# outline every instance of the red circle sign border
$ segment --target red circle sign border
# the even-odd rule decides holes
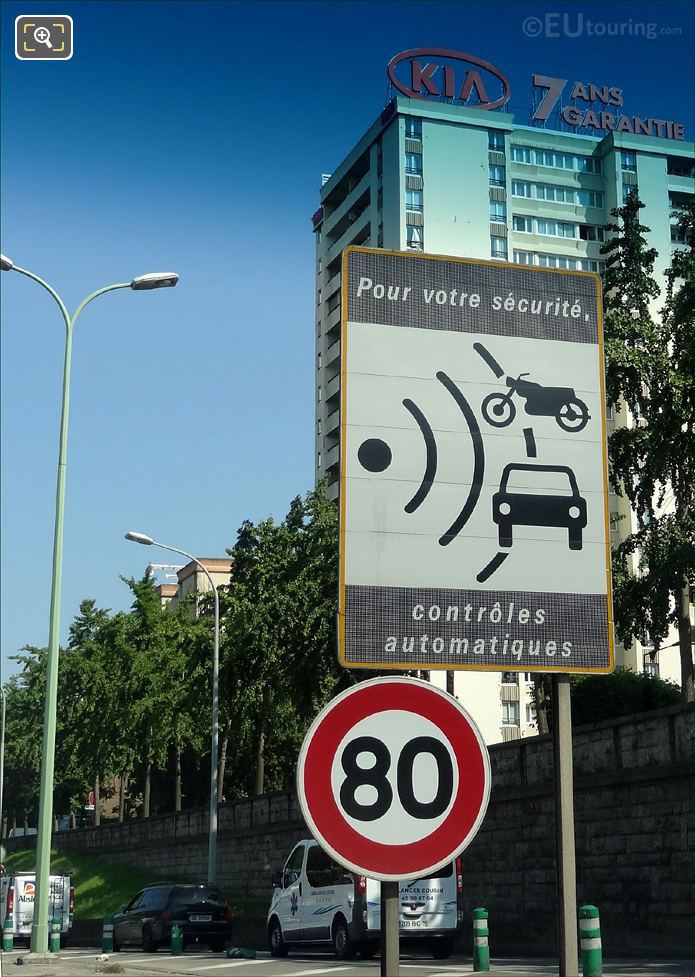
[[[315,719],[306,736],[300,751],[297,773],[298,796],[302,813],[315,838],[337,861],[360,874],[387,881],[421,877],[443,866],[468,846],[480,827],[488,805],[491,781],[489,755],[479,730],[465,709],[445,692],[420,679],[395,677],[372,679],[346,690],[330,702]],[[344,818],[335,800],[331,783],[332,762],[340,742],[359,721],[377,713],[394,710],[410,711],[435,723],[451,742],[458,768],[458,791],[447,817],[431,834],[416,842],[403,845],[386,845],[364,837]],[[476,797],[472,812],[470,796]],[[426,700],[427,712],[421,708]]]

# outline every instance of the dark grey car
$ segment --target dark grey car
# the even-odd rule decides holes
[[[206,883],[196,884],[176,884],[168,882],[150,885],[136,894],[130,902],[114,915],[114,951],[118,951],[125,944],[139,944],[145,952],[154,952],[162,945],[170,945],[172,925],[178,924],[182,932],[184,946],[193,943],[207,944],[213,952],[222,952],[232,938],[233,913],[218,887]]]

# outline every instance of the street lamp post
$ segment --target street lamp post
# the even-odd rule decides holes
[[[38,825],[37,829],[36,886],[30,948],[32,953],[45,953],[48,948],[48,921],[50,878],[50,855],[52,827],[59,649],[65,489],[67,458],[70,378],[73,328],[83,309],[97,297],[107,292],[123,288],[146,290],[176,286],[179,276],[174,273],[156,273],[144,275],[127,282],[117,283],[98,289],[87,296],[70,316],[64,303],[56,291],[46,282],[30,271],[18,267],[6,256],[0,254],[0,270],[17,272],[33,280],[47,290],[59,306],[66,328],[56,496],[54,537],[45,695]]]
[[[1,717],[2,725],[2,730],[0,742],[0,838],[2,838],[2,827],[4,823],[3,816],[4,780],[4,759],[5,737],[6,711],[6,693],[4,688],[0,687],[0,694],[2,698],[2,713]]]
[[[218,728],[219,684],[219,599],[217,587],[207,569],[200,560],[183,550],[163,544],[142,533],[129,532],[124,535],[128,540],[145,545],[154,545],[160,548],[180,555],[195,563],[203,572],[209,581],[214,597],[214,631],[213,654],[212,706],[211,761],[209,816],[208,882],[214,884],[216,879],[217,823],[218,801]]]

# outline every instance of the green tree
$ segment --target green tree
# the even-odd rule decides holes
[[[680,219],[689,243],[686,249],[675,254],[667,278],[667,286],[661,316],[652,315],[660,293],[654,277],[655,250],[647,248],[644,234],[649,229],[640,223],[639,213],[643,206],[633,190],[623,206],[610,212],[618,221],[607,226],[613,237],[601,248],[607,259],[604,280],[604,316],[607,399],[616,411],[628,409],[634,423],[617,429],[609,439],[609,457],[614,484],[628,497],[639,526],[615,549],[613,557],[614,603],[618,635],[626,644],[648,632],[658,651],[672,624],[679,628],[682,697],[689,702],[695,698],[689,615],[691,589],[695,580],[695,272],[693,253],[694,210],[692,206]],[[638,573],[632,572],[632,561],[637,557]]]
[[[338,567],[337,509],[321,487],[292,502],[287,516],[279,523],[270,518],[255,525],[247,521],[240,528],[235,547],[229,552],[234,561],[231,586],[224,598],[223,678],[225,725],[235,746],[234,756],[227,754],[233,792],[238,794],[287,787],[292,782],[298,750],[305,731],[319,709],[340,688],[353,682],[354,675],[340,668],[336,654],[336,626]],[[246,771],[253,770],[253,782]]]

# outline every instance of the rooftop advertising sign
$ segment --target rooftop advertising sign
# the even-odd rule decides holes
[[[613,656],[604,392],[599,278],[591,273],[565,272],[480,261],[351,248],[344,252],[343,278],[339,649],[341,662],[348,667],[446,668],[572,672],[613,670]]]
[[[501,108],[508,103],[511,96],[511,84],[501,70],[488,62],[469,54],[442,48],[415,48],[396,55],[388,65],[388,77],[396,89],[408,97],[423,100],[442,100],[479,109],[492,110]],[[534,73],[532,77],[533,86],[540,100],[531,117],[531,122],[546,122],[556,110],[562,122],[570,127],[588,129],[598,133],[623,132],[682,141],[685,137],[683,124],[672,121],[628,115],[622,111],[624,103],[622,88],[580,80],[570,83],[569,79],[557,78]],[[563,96],[570,98],[571,104],[563,105]]]

